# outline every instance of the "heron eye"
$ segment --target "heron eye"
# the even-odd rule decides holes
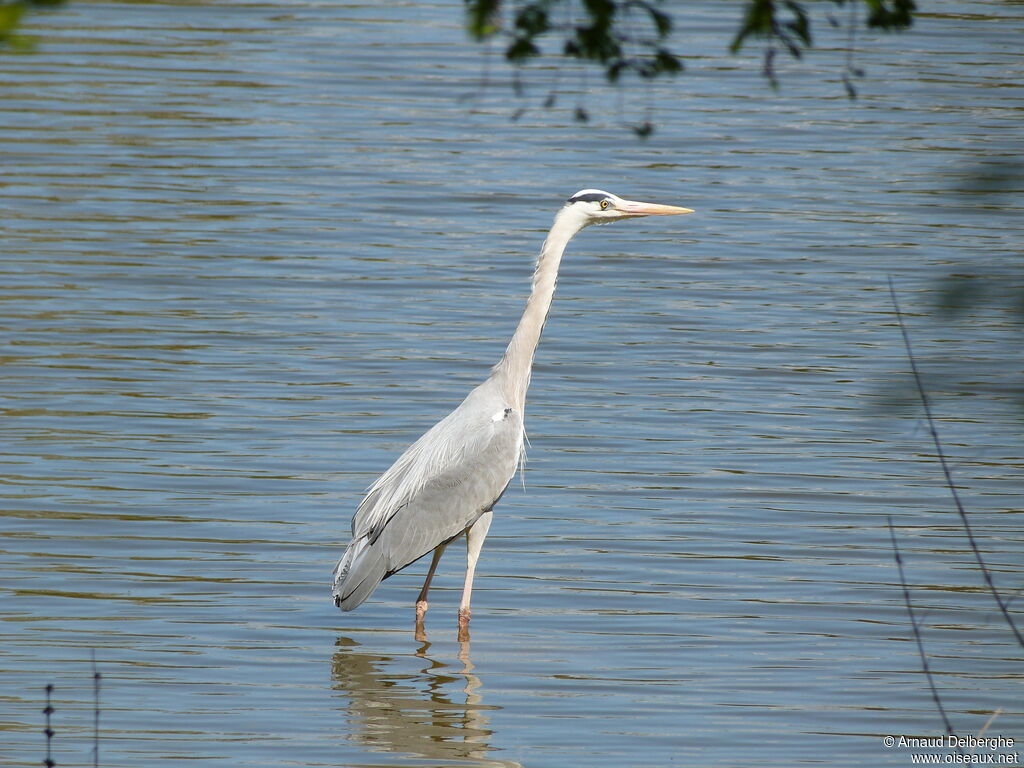
[[[605,199],[600,202],[600,208],[603,210],[607,209],[609,205],[609,200]]]

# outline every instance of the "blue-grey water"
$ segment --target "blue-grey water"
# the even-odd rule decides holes
[[[1024,230],[1020,178],[991,182],[1024,151],[1024,5],[999,2],[929,2],[911,33],[858,36],[859,99],[849,101],[842,84],[847,36],[820,19],[819,48],[798,65],[779,60],[780,90],[761,78],[759,49],[728,55],[739,6],[706,1],[678,6],[688,72],[676,80],[610,93],[594,74],[532,66],[520,101],[498,57],[465,40],[459,0],[387,4],[291,2],[76,3],[30,17],[40,45],[32,55],[0,55],[4,78],[0,108],[0,485],[0,765],[38,765],[44,759],[43,686],[53,683],[56,764],[92,765],[93,653],[101,675],[101,766],[681,766],[908,765],[912,749],[884,746],[884,735],[939,736],[943,731],[910,630],[886,524],[891,515],[938,692],[957,733],[1024,739],[1023,656],[986,590],[943,482],[919,408],[900,403],[907,365],[886,287],[891,275],[900,294],[956,479],[987,562],[1021,624],[1024,412],[1017,397],[1024,370],[1020,323],[996,304],[980,304],[955,321],[934,312],[946,275],[1019,273]],[[357,613],[338,613],[327,581],[364,487],[487,372],[513,329],[527,292],[532,261],[558,204],[590,186],[698,210],[693,216],[586,229],[570,247],[529,393],[529,467],[501,501],[478,570],[471,644],[456,643],[455,619],[464,562],[461,545],[448,549],[435,585],[425,644],[412,637],[412,606],[426,563],[388,580]],[[625,123],[651,116],[658,131],[642,143]],[[551,87],[559,91],[555,112],[540,106]],[[577,104],[593,115],[586,125],[570,119]]]

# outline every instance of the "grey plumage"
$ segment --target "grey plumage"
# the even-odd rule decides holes
[[[462,403],[408,448],[369,489],[352,520],[352,541],[335,569],[335,603],[347,612],[361,604],[381,581],[466,531],[484,512],[488,511],[503,493],[515,471],[523,447],[524,427],[522,418],[502,392],[497,379],[489,379],[469,393]]]

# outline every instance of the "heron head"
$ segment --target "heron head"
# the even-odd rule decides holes
[[[691,209],[681,207],[641,202],[623,199],[611,193],[594,189],[585,189],[576,193],[566,201],[563,211],[578,216],[581,221],[581,226],[606,223],[622,219],[658,215],[677,215],[693,213]]]

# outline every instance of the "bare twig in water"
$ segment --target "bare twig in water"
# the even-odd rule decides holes
[[[93,757],[93,762],[94,768],[99,768],[99,736],[100,702],[101,674],[98,670],[95,654],[95,650],[92,650],[93,687],[94,699],[94,712]]]
[[[913,608],[908,585],[905,576],[902,556],[897,541],[891,515],[888,518],[888,526],[893,549],[894,557],[897,567],[904,601],[921,662],[922,669],[925,674],[933,700],[942,720],[947,735],[956,735],[940,698],[931,670],[928,657],[925,651],[919,624]],[[957,751],[962,754],[962,749],[957,746]]]
[[[999,709],[995,710],[986,722],[984,726],[978,734],[978,739],[982,738],[989,729],[992,724],[1002,712],[1002,708],[997,708]]]
[[[54,687],[52,683],[45,686],[46,700],[46,705],[43,711],[45,718],[45,725],[44,732],[46,739],[46,756],[44,762],[45,768],[53,768],[56,764],[52,757],[52,740],[54,735],[51,718],[54,711],[51,698]]]
[[[996,587],[976,541],[967,515],[952,477],[933,417],[930,402],[922,382],[912,350],[909,337],[898,302],[892,278],[888,281],[892,303],[899,326],[913,377],[923,409],[928,429],[947,485],[967,536],[968,542],[987,586],[1004,618],[1020,645],[1024,648],[1024,636],[1017,627],[1009,611],[1008,604]]]

